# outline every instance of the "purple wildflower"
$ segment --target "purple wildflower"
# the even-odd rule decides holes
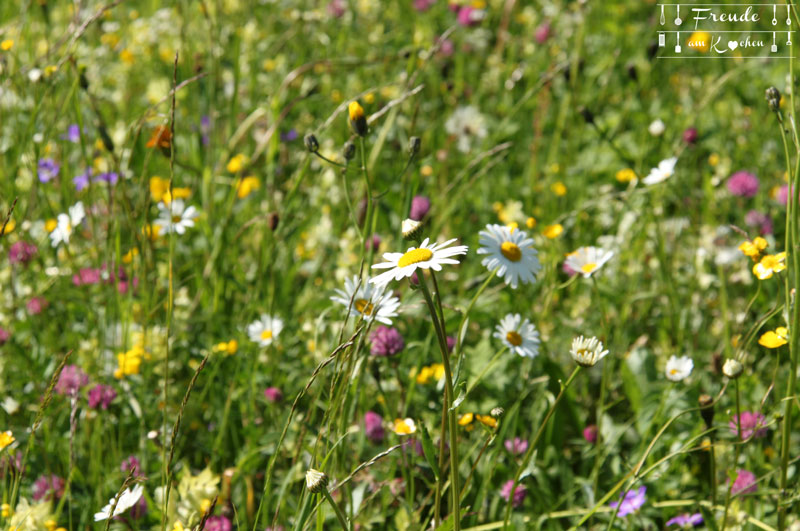
[[[786,205],[788,200],[789,192],[789,186],[784,183],[778,191],[777,195],[777,199],[779,203]]]
[[[736,478],[733,483],[731,490],[731,495],[745,494],[754,492],[757,490],[756,477],[752,472],[742,469],[738,469]]]
[[[38,177],[40,182],[46,183],[52,180],[58,176],[60,169],[60,165],[51,158],[41,158],[38,163]]]
[[[695,127],[690,127],[683,132],[682,138],[684,142],[689,145],[694,145],[698,138],[698,131]]]
[[[456,341],[455,337],[451,336],[446,336],[446,344],[448,352],[452,353],[452,352],[456,345]]]
[[[60,477],[56,475],[43,475],[36,480],[33,486],[32,498],[36,501],[48,501],[61,498],[63,496],[65,487],[65,481]]]
[[[365,243],[365,249],[368,251],[372,250],[377,251],[381,243],[381,239],[379,235],[373,234],[371,238],[367,239]]]
[[[93,172],[92,168],[87,168],[85,173],[75,176],[72,180],[77,192],[78,191],[81,191],[89,185],[89,181],[91,177]]]
[[[100,282],[101,278],[101,270],[96,268],[81,268],[77,274],[73,275],[72,281],[75,286],[80,286],[90,284],[96,284]]]
[[[64,367],[61,372],[58,380],[55,386],[55,390],[57,394],[71,396],[77,394],[82,387],[88,384],[88,375],[79,367],[70,363]]]
[[[11,337],[10,332],[9,332],[5,329],[1,327],[0,328],[0,346],[4,345],[10,338]]]
[[[646,498],[646,487],[643,486],[636,490],[627,491],[621,499],[620,501],[611,502],[609,505],[612,509],[619,507],[617,514],[618,517],[623,517],[634,512],[644,505]]]
[[[9,261],[13,264],[19,263],[26,264],[32,260],[37,255],[38,251],[37,247],[34,244],[21,240],[11,245],[9,252]]]
[[[101,384],[98,384],[90,390],[88,394],[88,403],[90,408],[93,409],[102,408],[103,410],[107,410],[111,402],[116,398],[117,394],[114,388],[110,386]]]
[[[404,341],[398,330],[394,328],[388,327],[381,325],[376,328],[370,336],[371,342],[371,354],[374,356],[383,357],[397,355],[404,347]]]
[[[515,508],[519,507],[523,502],[526,496],[527,488],[519,483],[513,493],[513,499],[512,506]],[[500,493],[503,498],[507,501],[509,500],[514,482],[513,480],[508,480],[503,486]]]
[[[368,439],[375,443],[379,443],[383,441],[385,434],[382,417],[378,414],[372,411],[367,411],[364,416],[365,432]]]
[[[119,175],[115,172],[107,172],[99,175],[94,180],[94,182],[105,182],[113,186],[118,182]]]
[[[703,523],[703,518],[701,514],[697,513],[693,514],[685,513],[686,514],[679,515],[671,519],[666,522],[666,526],[677,525],[681,527],[697,526]]]
[[[203,115],[201,118],[200,128],[202,135],[202,144],[207,147],[210,143],[209,133],[211,129],[211,118],[207,115]]]
[[[589,443],[592,444],[596,443],[598,430],[597,426],[592,424],[583,429],[583,435],[584,439]]]
[[[332,16],[336,18],[340,18],[345,14],[346,10],[346,5],[344,0],[331,0],[327,7],[328,13]]]
[[[213,516],[209,517],[207,521],[204,529],[208,531],[232,531],[232,525],[229,519],[224,516],[220,515],[218,516]]]
[[[527,440],[517,437],[513,439],[506,440],[504,444],[507,451],[514,455],[519,455],[523,454],[527,450],[529,445]]]
[[[279,388],[275,387],[269,387],[264,390],[264,395],[267,400],[273,403],[277,403],[281,401],[283,397],[283,393]]]
[[[765,427],[766,421],[765,416],[758,412],[742,412],[739,418],[740,419],[742,436],[743,439],[748,439],[752,437],[761,438],[767,435],[769,428]],[[736,416],[735,414],[729,424],[730,430],[734,435],[738,435],[738,425]]]
[[[427,215],[430,209],[431,203],[430,199],[425,196],[416,196],[412,199],[409,217],[413,220],[420,221]]]
[[[426,11],[434,4],[436,0],[414,0],[413,4],[415,9],[420,12]]]
[[[753,174],[746,171],[740,171],[733,174],[728,180],[726,184],[728,191],[733,195],[748,198],[752,197],[757,193],[759,186],[759,179]]]
[[[61,138],[70,142],[75,143],[79,143],[80,141],[81,132],[79,126],[76,124],[72,124],[68,126],[67,131]]]
[[[296,140],[299,136],[298,132],[293,128],[288,131],[284,133],[282,133],[280,137],[281,141],[286,142],[290,142]]]
[[[551,37],[552,31],[550,24],[547,21],[536,28],[534,33],[534,37],[535,41],[539,44],[543,44]]]
[[[43,311],[48,305],[47,301],[44,297],[38,296],[34,296],[27,302],[26,307],[27,310],[30,315],[37,315]]]
[[[463,6],[458,10],[457,19],[458,23],[463,26],[473,26],[479,23],[485,17],[485,12],[480,9],[476,9],[471,6]]]
[[[768,215],[755,210],[750,210],[745,217],[745,223],[749,226],[758,228],[759,233],[763,235],[772,234],[773,232],[773,224],[771,219]]]
[[[138,477],[142,476],[141,471],[141,465],[139,460],[134,456],[132,455],[127,458],[123,460],[120,466],[121,471],[126,474],[131,473],[133,476]]]

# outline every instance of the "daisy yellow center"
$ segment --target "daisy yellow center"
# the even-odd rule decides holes
[[[594,271],[596,269],[597,265],[598,264],[591,262],[593,263],[588,263],[583,265],[581,268],[582,272],[586,273],[590,273]]]
[[[675,368],[673,368],[669,370],[671,375],[676,375],[678,372],[679,371]]]
[[[417,248],[419,249],[414,249],[407,252],[399,259],[397,263],[398,267],[404,267],[429,260],[433,257],[433,253],[430,249],[424,248]]]
[[[506,338],[509,343],[514,346],[520,346],[523,340],[520,334],[515,331],[510,331],[506,333]]]
[[[588,352],[588,350],[584,348],[580,348],[582,349],[578,349],[576,353],[578,357],[586,357]]]
[[[260,338],[263,340],[268,340],[272,338],[273,334],[271,330],[265,330],[260,334]]]
[[[172,221],[173,223],[177,223],[181,221],[182,220],[181,216],[175,215],[172,216]]]
[[[517,262],[521,260],[521,250],[514,242],[506,241],[502,243],[500,248],[501,252],[505,258],[513,262]]]
[[[366,315],[372,315],[374,307],[372,303],[365,299],[357,299],[354,303],[356,310],[360,313]]]

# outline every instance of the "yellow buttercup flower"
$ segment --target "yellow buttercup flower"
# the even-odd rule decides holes
[[[236,173],[240,171],[244,166],[248,159],[242,154],[237,154],[229,160],[226,167],[227,171],[231,173]]]
[[[9,219],[6,225],[5,224],[5,229],[2,235],[9,234],[15,229],[16,225],[15,221],[13,219]],[[0,229],[3,229],[3,223],[4,222],[0,221]]]
[[[139,252],[138,248],[132,248],[126,253],[122,256],[122,262],[126,264],[128,264],[132,263],[134,256],[138,256]]]
[[[560,224],[554,224],[545,227],[543,231],[544,236],[550,239],[555,239],[563,233],[563,226]]]
[[[238,341],[234,339],[227,342],[223,342],[219,343],[213,347],[213,351],[221,352],[230,355],[236,354],[238,350]]]
[[[616,180],[621,183],[626,183],[630,182],[636,178],[636,174],[633,170],[629,168],[625,168],[618,171],[615,176]]]
[[[57,227],[59,222],[55,219],[53,219],[52,218],[45,221],[45,230],[49,233],[53,232]]]
[[[532,216],[527,218],[526,222],[526,226],[530,229],[536,228],[535,227],[538,221],[533,217]]]
[[[788,343],[788,329],[785,327],[779,327],[774,331],[769,331],[763,334],[759,339],[758,343],[763,346],[770,349],[775,349]]]
[[[412,434],[416,432],[416,426],[414,420],[410,418],[403,419],[395,419],[393,426],[393,430],[396,434],[401,435],[408,435]]]
[[[0,516],[6,518],[10,516],[11,516],[12,512],[10,504],[6,503],[3,503],[0,507]]]
[[[473,422],[474,418],[474,414],[472,413],[466,413],[462,415],[461,415],[458,420],[458,424],[461,426],[467,426],[471,424]]]
[[[139,374],[142,360],[144,353],[144,349],[134,347],[134,348],[124,353],[120,353],[117,355],[118,363],[118,367],[114,372],[114,378],[121,379],[125,376]]]
[[[1,451],[10,445],[16,440],[11,431],[0,432],[0,451]]]
[[[7,51],[11,49],[14,45],[14,41],[11,39],[7,39],[0,42],[0,47],[3,51]]]
[[[149,185],[151,197],[154,202],[160,202],[163,198],[165,194],[169,191],[169,181],[161,178],[157,176],[152,176],[149,181]]]
[[[240,199],[244,199],[254,191],[260,189],[260,183],[259,179],[253,176],[249,176],[242,179],[238,182],[237,189],[237,197]]]
[[[173,187],[172,193],[168,190],[163,194],[162,199],[163,203],[168,205],[173,199],[185,199],[191,197],[191,189],[187,187]]]
[[[550,188],[553,193],[557,196],[562,197],[567,194],[567,188],[563,182],[559,181],[552,184]]]
[[[757,261],[760,254],[768,245],[767,241],[761,237],[757,237],[751,241],[744,241],[738,248],[744,255],[749,257],[756,261]]]
[[[497,421],[494,417],[487,415],[476,415],[475,418],[481,423],[488,427],[493,428],[497,427]]]
[[[712,153],[709,157],[708,160],[709,164],[713,167],[715,167],[719,164],[720,160],[720,156],[716,153]]]
[[[765,255],[753,268],[753,274],[760,280],[770,279],[774,273],[778,273],[786,269],[786,252],[782,252],[774,255]]]

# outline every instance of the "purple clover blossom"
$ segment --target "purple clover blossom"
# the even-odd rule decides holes
[[[51,158],[41,158],[38,163],[37,174],[40,182],[45,183],[49,182],[58,176],[60,169],[60,165]]]
[[[703,518],[701,514],[697,513],[693,514],[685,513],[686,514],[679,515],[671,519],[666,522],[666,526],[677,525],[681,527],[697,526],[703,523]]]
[[[636,490],[631,490],[626,492],[620,501],[611,502],[609,505],[613,510],[619,506],[617,514],[618,517],[623,517],[636,511],[643,506],[646,500],[646,486],[643,486]]]
[[[7,330],[1,327],[0,328],[0,347],[4,344],[10,339],[11,335]]]
[[[107,410],[111,402],[116,398],[117,394],[114,388],[110,386],[101,384],[98,384],[90,390],[88,394],[88,401],[90,409],[96,409],[99,407],[105,410]]]
[[[507,451],[514,455],[519,455],[523,454],[527,450],[529,445],[527,440],[518,437],[514,437],[514,439],[509,439],[505,441],[504,445]]]
[[[731,490],[731,494],[733,495],[753,493],[757,490],[756,477],[752,472],[742,469],[738,469],[736,478],[733,483]]]
[[[515,508],[519,507],[523,502],[527,493],[527,488],[519,483],[513,493],[513,499],[512,506]],[[508,501],[511,495],[514,480],[509,480],[504,483],[500,493],[503,498]]]
[[[768,429],[766,426],[766,420],[764,415],[758,412],[742,412],[739,417],[741,425],[742,439],[749,439],[752,437],[761,438],[767,435]],[[729,424],[730,430],[734,435],[738,435],[739,428],[735,414]]]
[[[755,174],[745,171],[739,171],[730,176],[726,184],[728,190],[732,195],[741,197],[750,198],[756,195],[759,187],[759,181]]]
[[[87,168],[84,173],[76,176],[72,180],[77,192],[78,191],[81,191],[89,185],[89,181],[91,177],[93,172],[92,168]]]
[[[750,210],[745,217],[745,224],[751,227],[756,227],[761,235],[773,234],[773,222],[769,215],[760,212],[756,210]]]
[[[549,22],[545,22],[537,27],[534,33],[534,37],[535,41],[539,44],[543,44],[550,38],[552,34],[552,30],[551,26]]]
[[[383,427],[383,420],[380,415],[372,411],[367,411],[364,416],[365,432],[368,439],[374,443],[378,443],[382,442],[385,436],[385,431]]]
[[[431,206],[431,202],[429,198],[425,196],[416,196],[412,199],[409,216],[412,220],[421,221],[428,213]]]
[[[224,516],[220,515],[218,516],[213,516],[209,517],[204,528],[207,531],[232,531],[232,525],[229,519]]]
[[[420,12],[426,11],[434,4],[436,0],[414,0],[413,4],[415,9]]]
[[[267,400],[273,403],[277,403],[281,401],[283,397],[283,393],[279,388],[275,387],[269,387],[264,390],[264,395]]]
[[[776,198],[780,204],[786,205],[789,197],[789,186],[785,184],[778,190]]]
[[[405,348],[404,341],[398,330],[394,328],[388,327],[381,325],[374,330],[370,337],[372,343],[370,352],[373,356],[384,357],[396,355]]]
[[[88,384],[88,375],[78,366],[70,364],[65,366],[60,373],[59,378],[55,386],[55,390],[57,394],[74,396],[84,386]]]
[[[81,133],[80,128],[77,124],[72,124],[68,126],[67,131],[61,138],[68,141],[76,144],[80,142]]]
[[[13,264],[19,264],[17,263],[25,264],[29,263],[38,254],[38,250],[35,245],[25,241],[21,240],[11,245],[8,255],[9,257],[9,261]]]
[[[131,473],[135,477],[142,477],[140,461],[134,456],[132,455],[127,458],[123,460],[120,466],[121,471],[126,474]]]
[[[49,501],[55,499],[59,499],[64,495],[65,481],[60,477],[54,474],[49,476],[45,475],[41,476],[34,482],[32,496],[35,501]]]

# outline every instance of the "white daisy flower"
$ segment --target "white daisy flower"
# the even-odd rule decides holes
[[[662,182],[671,177],[674,173],[674,169],[677,162],[677,157],[673,157],[661,161],[657,168],[652,168],[648,176],[643,179],[643,183],[647,185],[653,185]]]
[[[117,502],[116,506],[114,506],[114,497],[112,497],[108,504],[102,508],[100,512],[95,513],[94,520],[99,521],[108,519],[120,515],[135,505],[142,496],[144,490],[142,485],[137,485],[131,489],[125,489],[121,494]],[[111,514],[112,506],[114,507],[113,514]]]
[[[57,216],[57,226],[49,235],[52,247],[57,247],[61,242],[68,244],[74,228],[81,224],[85,216],[85,210],[83,204],[79,201],[68,209],[68,214],[62,213]]]
[[[259,319],[248,325],[247,330],[247,334],[252,341],[263,347],[269,346],[281,331],[284,325],[283,321],[277,317],[273,317],[267,314],[262,314]]]
[[[160,211],[158,219],[154,222],[161,230],[162,234],[168,234],[173,231],[180,235],[184,234],[187,228],[195,226],[194,220],[200,215],[194,206],[185,207],[183,199],[173,199],[169,204],[159,203],[157,205]]]
[[[534,358],[538,355],[540,342],[539,338],[539,334],[534,325],[527,319],[523,320],[519,314],[507,314],[496,327],[496,332],[492,335],[497,338],[513,352],[521,356],[526,357]]]
[[[666,378],[674,382],[678,382],[688,377],[692,371],[693,367],[693,362],[691,358],[687,356],[683,356],[679,358],[674,355],[672,355],[667,362],[666,367]]]
[[[468,247],[463,245],[447,248],[457,239],[452,239],[442,243],[434,243],[429,246],[429,238],[425,238],[419,248],[412,247],[405,253],[384,253],[383,257],[387,262],[373,265],[372,269],[390,269],[390,270],[370,279],[371,284],[386,285],[391,281],[409,277],[418,269],[432,269],[439,272],[444,264],[456,264],[460,262],[451,257],[466,254]]]
[[[385,293],[385,286],[371,284],[368,277],[364,282],[359,282],[359,276],[354,276],[345,280],[344,290],[335,290],[336,296],[331,297],[331,300],[344,306],[349,309],[349,314],[353,316],[359,316],[363,315],[366,320],[373,319],[379,322],[391,326],[391,318],[398,315],[397,310],[400,305],[399,299],[390,294]]]
[[[574,271],[581,274],[586,278],[590,277],[593,273],[597,271],[614,256],[614,251],[608,251],[599,247],[589,246],[587,247],[582,247],[573,252],[568,254],[564,263]]]
[[[512,230],[502,225],[490,224],[486,226],[486,230],[479,233],[481,247],[476,253],[481,254],[488,254],[489,256],[480,262],[491,271],[498,269],[497,275],[504,279],[506,284],[516,289],[520,279],[524,283],[535,283],[536,275],[541,268],[537,251],[533,247],[534,241],[522,230]]]
[[[579,365],[583,367],[591,367],[607,355],[609,351],[603,349],[603,344],[596,337],[586,338],[580,336],[573,339],[570,353],[573,360]]]

